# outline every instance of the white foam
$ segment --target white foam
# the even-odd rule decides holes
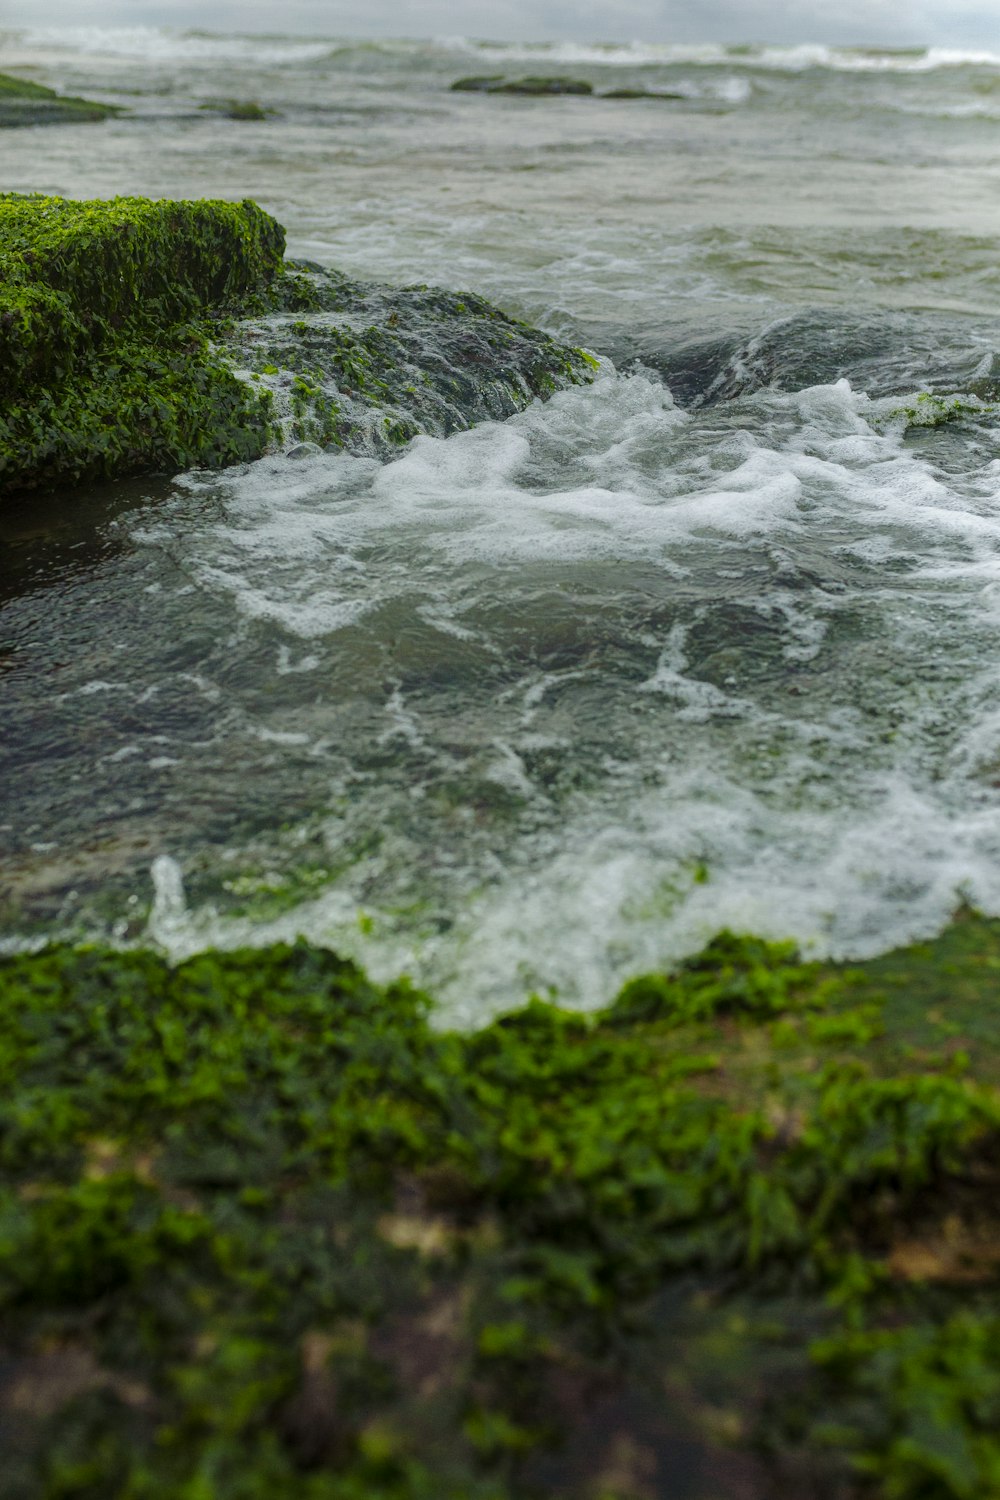
[[[1000,68],[1000,52],[988,49],[925,48],[909,50],[842,47],[814,44],[759,45],[734,47],[719,43],[690,44],[652,43],[641,41],[597,45],[572,42],[497,43],[457,36],[438,40],[439,46],[494,61],[545,62],[569,65],[639,67],[684,65],[707,68],[719,67],[789,71],[797,72],[815,68],[852,72],[922,72],[963,67]]]
[[[1000,912],[1000,803],[992,767],[1000,749],[994,661],[1000,598],[1000,465],[987,456],[956,479],[865,419],[874,405],[843,381],[790,394],[770,390],[697,416],[680,412],[656,381],[607,373],[594,387],[565,392],[513,419],[443,439],[419,438],[385,468],[329,454],[303,465],[268,459],[223,479],[226,517],[173,542],[198,584],[279,636],[269,648],[279,678],[297,666],[321,674],[326,693],[365,691],[357,743],[344,740],[350,697],[335,736],[317,708],[308,726],[276,719],[264,732],[272,753],[324,746],[338,809],[323,825],[330,866],[345,872],[291,913],[268,923],[183,910],[162,870],[151,932],[178,951],[303,934],[356,956],[382,978],[408,970],[442,999],[444,1016],[470,1024],[538,989],[585,1007],[604,1003],[628,974],[677,960],[725,924],[798,939],[814,952],[863,955],[935,930],[963,897]],[[579,764],[583,790],[560,790],[558,774]],[[375,848],[352,856],[353,838],[378,830]]]

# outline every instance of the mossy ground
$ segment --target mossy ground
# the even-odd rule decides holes
[[[434,1032],[423,997],[403,985],[379,988],[334,955],[303,946],[195,957],[174,970],[152,953],[59,948],[0,962],[0,1362],[3,1495],[18,1500],[154,1497],[172,1500],[286,1499],[729,1500],[733,1497],[990,1497],[1000,1494],[1000,1165],[1000,924],[964,914],[936,941],[851,968],[801,964],[790,949],[724,935],[677,973],[633,980],[604,1014],[585,1019],[537,1002],[471,1036]]]

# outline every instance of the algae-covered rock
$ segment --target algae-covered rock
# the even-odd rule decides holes
[[[652,90],[634,87],[622,87],[614,89],[602,91],[599,97],[612,100],[632,100],[649,99],[674,101],[683,100],[686,96],[680,93],[662,90]]]
[[[120,113],[120,107],[68,96],[59,95],[56,91],[31,81],[0,74],[0,128],[47,124],[98,122]]]
[[[221,101],[207,102],[198,107],[203,111],[214,113],[238,122],[259,122],[268,119],[277,112],[266,108],[256,101],[230,99]]]
[[[271,391],[284,439],[385,456],[419,432],[443,436],[481,421],[503,419],[563,387],[593,379],[597,361],[508,316],[481,297],[422,286],[398,288],[358,281],[314,265],[287,262],[284,276],[275,282],[265,316],[245,320],[232,331],[229,347],[240,365]]]
[[[451,86],[451,91],[468,92],[489,92],[497,85],[504,81],[504,74],[492,74],[490,75],[474,75],[456,80]]]
[[[665,1500],[788,1494],[799,1500],[969,1500],[996,1494],[1000,1434],[1000,924],[965,915],[937,940],[853,967],[802,963],[791,947],[724,934],[675,972],[636,978],[607,1012],[587,1019],[537,1001],[470,1036],[432,1030],[426,999],[405,985],[381,987],[333,954],[301,945],[193,957],[175,969],[154,953],[61,947],[0,961],[0,1425],[5,1496],[27,1500],[61,1497],[367,1500]]]
[[[478,92],[493,94],[535,96],[566,95],[586,96],[594,93],[593,85],[586,81],[559,76],[529,76],[518,79],[507,79],[502,75],[480,75],[457,80],[451,87],[453,91]]]
[[[259,456],[269,446],[304,440],[377,454],[424,430],[443,434],[486,418],[506,416],[561,386],[594,378],[595,360],[503,315],[483,300],[419,288],[397,290],[355,282],[319,267],[284,264],[282,227],[254,204],[128,200],[90,202],[0,195],[0,490],[22,490],[154,470],[217,466]]]

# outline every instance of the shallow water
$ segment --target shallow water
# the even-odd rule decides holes
[[[467,42],[373,45],[96,31],[4,34],[3,66],[73,91],[128,103],[135,115],[97,127],[26,129],[3,140],[5,186],[67,193],[255,197],[288,227],[290,250],[362,275],[470,287],[606,357],[599,383],[462,435],[417,438],[397,460],[271,455],[253,466],[18,504],[1,521],[0,628],[5,942],[61,931],[154,936],[173,950],[302,932],[361,956],[379,976],[408,970],[465,1021],[553,987],[569,1004],[599,1005],[627,975],[691,951],[723,923],[796,938],[817,951],[864,955],[940,926],[961,899],[1000,912],[1000,729],[995,666],[1000,607],[1000,447],[992,404],[1000,345],[994,215],[1000,58],[789,50],[484,48]],[[462,73],[561,71],[606,88],[637,85],[681,95],[669,100],[490,98],[447,91]],[[917,392],[974,392],[971,412],[939,425],[906,425]],[[224,120],[197,107],[217,98],[253,98],[279,112],[259,125]]]

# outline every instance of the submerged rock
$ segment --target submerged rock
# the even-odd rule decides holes
[[[261,122],[277,114],[276,110],[266,108],[254,100],[235,100],[231,99],[204,103],[198,107],[201,111],[214,113],[234,121],[251,122]]]
[[[612,100],[630,100],[649,99],[673,101],[685,100],[687,96],[675,91],[653,90],[642,88],[635,88],[623,87],[610,90],[602,91],[599,97]]]
[[[255,204],[118,199],[91,203],[7,194],[0,201],[0,490],[9,492],[144,472],[218,466],[259,456],[270,447],[305,441],[373,454],[390,450],[419,432],[443,434],[481,420],[506,416],[563,386],[593,379],[596,360],[504,315],[484,300],[421,287],[396,289],[358,282],[318,266],[283,262],[284,230]]]
[[[68,96],[61,96],[54,90],[33,82],[0,74],[0,128],[47,124],[98,122],[120,113],[120,107]]]

